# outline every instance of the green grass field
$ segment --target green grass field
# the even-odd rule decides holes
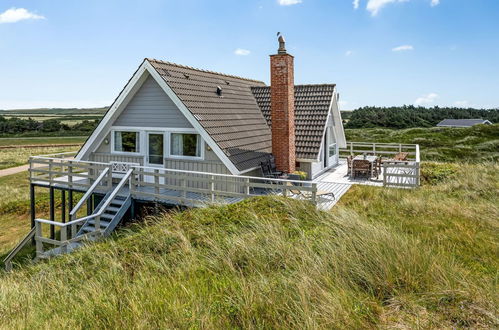
[[[157,216],[120,232],[118,236],[68,255],[30,266],[25,266],[11,274],[0,275],[0,324],[6,328],[71,328],[358,328],[498,328],[498,273],[499,165],[489,164],[455,166],[443,177],[436,175],[439,165],[424,169],[426,178],[439,178],[417,190],[386,189],[366,186],[354,186],[331,212],[322,212],[305,202],[280,198],[258,198],[233,205],[213,207]]]
[[[487,126],[480,125],[469,128],[416,128],[399,130],[375,128],[371,129],[345,129],[347,141],[358,142],[399,143],[416,144],[420,144],[421,156],[422,160],[461,162],[466,161],[471,162],[494,161],[499,160],[499,124]]]
[[[69,147],[38,147],[6,149],[0,149],[0,170],[13,167],[22,165],[27,164],[30,156],[43,155],[58,153],[77,151],[79,150],[79,146],[73,146]]]
[[[8,146],[31,145],[48,145],[71,144],[83,144],[87,138],[86,136],[74,136],[62,137],[56,136],[54,137],[24,137],[0,138],[0,146]]]

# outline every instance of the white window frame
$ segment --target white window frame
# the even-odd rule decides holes
[[[147,164],[148,167],[158,167],[163,168],[165,165],[165,160],[167,156],[167,152],[168,148],[166,145],[168,141],[167,135],[169,134],[168,132],[161,130],[146,130],[145,132],[144,130],[145,140],[145,147],[144,160],[144,164]],[[149,135],[151,134],[162,134],[163,136],[163,156],[162,160],[163,160],[162,164],[153,164],[149,162]]]
[[[167,152],[168,158],[175,159],[196,160],[204,160],[205,156],[205,147],[204,140],[200,134],[194,130],[177,130],[173,131],[168,132],[168,143],[167,147],[168,153]],[[200,156],[187,156],[173,155],[171,152],[171,142],[172,140],[171,135],[172,133],[181,134],[195,134],[199,136],[199,140],[198,140],[201,145],[200,148]]]
[[[124,129],[119,128],[115,129],[114,128],[110,131],[111,133],[111,154],[124,155],[140,155],[142,154],[141,150],[143,150],[143,135],[142,131],[137,129],[131,128],[122,128]],[[115,132],[129,132],[138,133],[138,152],[134,152],[118,151],[115,148]]]
[[[111,154],[121,155],[140,156],[144,157],[145,164],[148,164],[147,160],[148,150],[148,133],[159,133],[164,134],[164,160],[169,159],[174,159],[195,160],[199,161],[205,159],[205,154],[206,144],[202,135],[194,128],[175,128],[149,127],[137,128],[125,126],[112,126],[110,130],[111,138]],[[191,134],[195,134],[199,135],[199,141],[201,145],[201,153],[200,157],[171,155],[171,133]],[[139,152],[127,152],[115,151],[114,144],[114,135],[116,131],[131,132],[135,132],[139,133]],[[163,166],[165,166],[164,162]]]

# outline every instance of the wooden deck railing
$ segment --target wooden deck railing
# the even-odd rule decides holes
[[[133,197],[139,199],[163,201],[170,201],[177,204],[192,206],[197,206],[208,203],[229,202],[266,194],[280,194],[287,195],[293,192],[299,192],[313,203],[317,203],[317,183],[312,182],[256,177],[178,170],[130,165],[133,170],[131,177],[130,192]],[[108,163],[81,161],[36,156],[30,158],[30,178],[31,182],[39,185],[54,186],[85,191],[92,187],[107,168],[112,174],[112,165]],[[103,192],[110,190],[102,186],[95,186],[96,191]]]
[[[365,154],[378,156],[384,158],[383,167],[383,184],[385,187],[404,188],[414,188],[420,186],[420,152],[419,145],[415,144],[376,143],[364,142],[347,142],[347,147],[340,149],[340,157],[353,156],[361,154]],[[389,160],[399,153],[407,153],[407,161],[399,161]]]

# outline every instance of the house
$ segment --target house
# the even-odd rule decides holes
[[[402,153],[409,157],[402,162],[388,162],[384,163],[382,181],[369,183],[387,187],[412,188],[419,186],[419,145],[346,142],[338,102],[338,96],[335,84],[294,85],[294,57],[286,52],[284,39],[281,35],[277,54],[270,56],[271,87],[260,81],[145,58],[94,131],[74,158],[61,154],[30,157],[30,213],[31,231],[6,257],[5,264],[9,269],[13,257],[34,238],[37,258],[45,258],[69,252],[87,241],[110,235],[122,219],[134,219],[144,205],[175,207],[201,207],[211,203],[234,203],[253,196],[275,194],[308,200],[323,209],[330,209],[350,187],[347,162],[338,160],[340,152],[363,157],[360,161],[367,162],[366,155],[390,157]],[[298,170],[306,173],[309,180],[264,176],[261,165],[269,160],[273,155],[277,170],[290,174]],[[49,190],[49,219],[36,218],[37,189]],[[60,196],[60,216],[56,210],[56,197]],[[374,174],[374,159],[369,167]],[[75,193],[79,202],[74,205]]]
[[[493,124],[488,120],[480,119],[445,119],[443,120],[437,124],[437,127],[470,127],[478,124],[491,125]]]
[[[313,179],[326,170],[338,164],[338,148],[344,148],[346,144],[338,102],[337,88],[335,84],[294,85],[294,57],[286,52],[283,37],[277,54],[270,57],[271,67],[271,86],[266,86],[263,82],[147,58],[142,63],[76,156],[77,160],[109,162],[129,162],[146,166],[224,174],[261,176],[260,165],[273,153],[278,170],[291,174],[297,170],[307,173],[308,178]]]

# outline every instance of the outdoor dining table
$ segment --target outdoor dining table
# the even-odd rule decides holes
[[[370,162],[370,166],[371,174],[370,178],[372,178],[374,175],[374,166],[376,166],[376,164],[377,156],[368,155],[366,156],[362,155],[358,155],[353,158],[352,163],[351,171],[350,176],[353,177],[353,167],[354,169],[353,162],[356,160],[366,160]]]

